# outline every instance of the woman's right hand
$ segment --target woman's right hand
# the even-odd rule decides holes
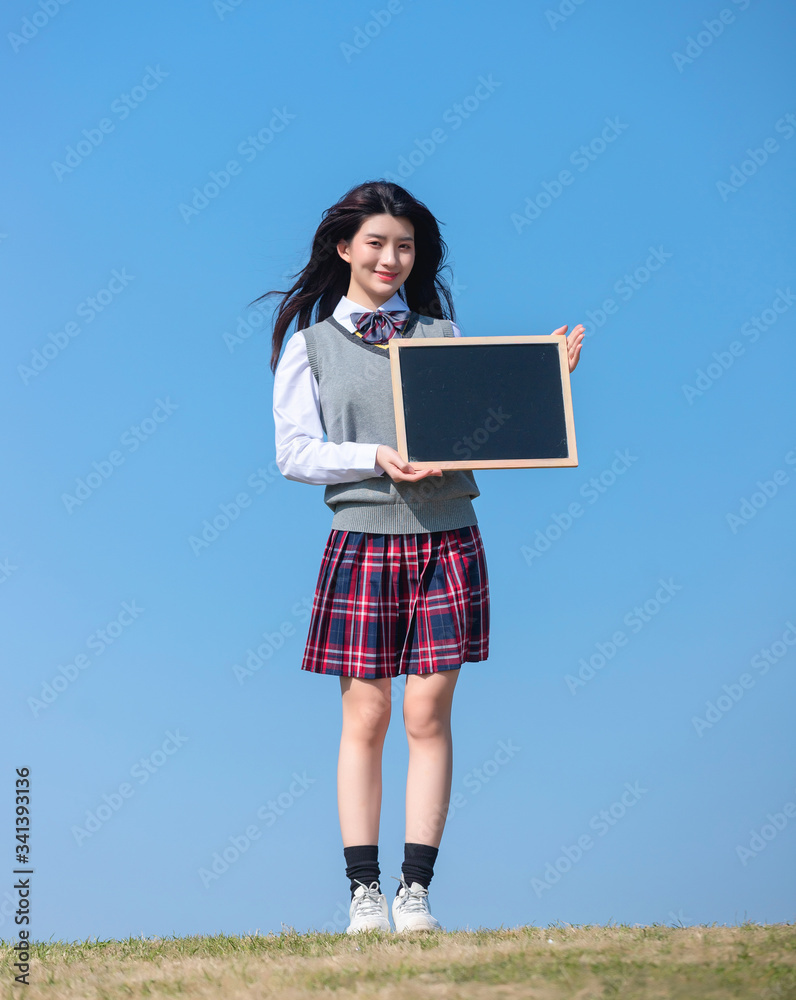
[[[438,469],[420,470],[414,470],[411,464],[404,461],[397,451],[388,446],[380,445],[377,450],[376,460],[378,464],[393,481],[417,481],[430,475],[437,476],[443,476],[442,470]]]

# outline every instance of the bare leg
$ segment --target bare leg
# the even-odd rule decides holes
[[[404,702],[404,715],[409,751],[406,798],[406,841],[438,847],[443,833],[449,804],[452,776],[452,739],[450,722],[452,699],[460,668],[425,675],[407,674]]]
[[[369,680],[349,677],[340,677],[343,719],[338,764],[338,806],[343,847],[378,843],[382,788],[382,752],[391,712],[391,678]]]

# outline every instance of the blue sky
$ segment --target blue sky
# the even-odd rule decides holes
[[[453,801],[430,892],[433,911],[448,929],[554,923],[687,923],[794,920],[796,797],[793,710],[796,627],[793,556],[796,437],[793,423],[794,221],[793,9],[782,0],[672,4],[508,2],[489,9],[452,3],[223,4],[112,5],[18,1],[4,6],[6,129],[0,247],[4,325],[2,377],[6,486],[2,493],[3,779],[28,766],[32,780],[33,937],[43,939],[345,928],[349,896],[336,809],[340,683],[299,670],[308,612],[330,519],[321,488],[285,481],[275,469],[268,317],[246,305],[301,267],[322,212],[356,182],[396,176],[440,218],[451,252],[457,317],[465,336],[540,334],[584,321],[589,331],[572,386],[579,467],[478,472],[477,513],[486,548],[492,599],[491,657],[463,667],[455,696]],[[385,755],[380,857],[385,884],[401,871],[407,753],[397,681]],[[13,936],[12,858],[7,848],[0,902],[0,937]],[[205,546],[191,541],[226,509],[228,523]]]

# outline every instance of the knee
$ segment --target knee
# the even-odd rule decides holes
[[[344,728],[347,736],[370,745],[377,744],[384,740],[389,724],[391,712],[391,706],[389,702],[385,703],[381,700],[374,700],[360,705],[346,714]]]
[[[418,704],[404,705],[404,718],[407,737],[417,740],[422,739],[432,739],[450,735],[450,721],[447,714],[443,715],[433,704],[426,704],[422,702]]]

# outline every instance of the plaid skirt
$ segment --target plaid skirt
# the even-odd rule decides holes
[[[427,674],[460,667],[463,662],[485,660],[488,656],[489,634],[489,596],[487,568],[480,532],[476,525],[457,529],[417,534],[382,534],[332,530],[327,540],[317,582],[302,669],[320,673],[371,679],[412,673]]]

